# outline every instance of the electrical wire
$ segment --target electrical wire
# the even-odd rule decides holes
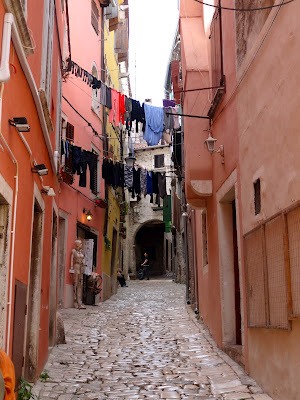
[[[280,4],[276,4],[271,6],[258,7],[252,8],[233,8],[215,5],[210,4],[205,2],[201,0],[193,0],[204,5],[220,9],[224,10],[235,11],[247,12],[264,10],[269,9],[280,7],[289,3],[293,2],[295,0],[287,0],[284,2]]]

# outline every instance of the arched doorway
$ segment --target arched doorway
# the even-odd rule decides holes
[[[155,277],[161,276],[165,274],[164,251],[164,236],[165,224],[161,221],[151,221],[142,225],[136,234],[135,239],[135,252],[137,267],[141,264],[145,250],[149,254],[150,264],[150,276]]]

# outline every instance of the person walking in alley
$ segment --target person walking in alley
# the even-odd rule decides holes
[[[127,287],[125,277],[121,270],[119,268],[117,271],[117,279],[121,287]]]
[[[141,266],[143,269],[143,277],[147,279],[148,281],[149,279],[149,256],[147,252],[145,252],[143,258],[144,256],[143,264],[142,262]]]
[[[8,355],[3,351],[5,350],[0,349],[0,400],[14,400],[16,399],[15,394],[15,375],[14,366],[11,360]]]

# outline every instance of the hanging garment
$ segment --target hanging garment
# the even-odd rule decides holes
[[[124,184],[127,188],[132,189],[133,183],[133,167],[130,167],[126,165],[124,167]]]
[[[166,174],[164,173],[160,173],[159,171],[158,176],[158,191],[159,197],[163,198],[167,195],[166,186]]]
[[[132,99],[131,100],[132,105],[131,118],[131,122],[136,121],[136,132],[138,132],[138,123],[140,122],[144,124],[145,122],[145,115],[144,110],[141,106],[139,101]]]
[[[106,86],[106,107],[110,109],[112,108],[112,104],[111,89],[110,87]]]
[[[168,134],[174,127],[174,121],[173,112],[171,107],[167,107],[169,108],[164,108],[164,129]]]
[[[157,195],[156,196],[156,203],[159,207],[160,205],[159,189],[158,186],[158,173],[156,172],[152,172],[152,184],[153,194]]]
[[[104,158],[102,164],[102,177],[104,180],[106,185],[108,183],[109,177],[109,166],[108,159],[106,158]]]
[[[175,107],[176,104],[174,100],[166,99],[164,99],[163,102],[163,107]]]
[[[147,192],[147,187],[146,183],[147,177],[147,170],[143,168],[141,168],[140,176],[140,180],[141,194],[144,196],[146,196]]]
[[[125,97],[125,109],[126,111],[125,116],[126,120],[129,119],[131,119],[132,106],[132,102],[131,98],[130,98],[126,96]]]
[[[92,192],[96,192],[97,190],[97,177],[97,171],[98,155],[94,153],[89,151],[83,150],[82,153],[81,162],[81,166],[82,172],[80,173],[79,186],[82,187],[86,187],[86,176],[87,166],[89,167],[90,177],[90,188]]]
[[[105,84],[103,83],[101,84],[100,95],[100,103],[101,105],[106,106],[106,88],[107,88]]]
[[[111,97],[112,107],[109,113],[109,122],[113,124],[115,125],[113,126],[119,126],[120,121],[119,98],[119,91],[118,93],[115,89],[111,89]]]
[[[81,158],[82,154],[82,150],[81,147],[76,146],[72,146],[72,170],[73,174],[77,173],[78,175],[80,174],[82,170],[81,167],[81,163],[82,159]]]
[[[172,109],[174,122],[174,129],[176,130],[180,129],[179,115],[177,115],[181,113],[180,110],[181,112],[180,106],[176,106],[176,107]]]
[[[125,122],[125,115],[126,111],[125,104],[125,95],[120,93],[119,94],[119,119],[120,121],[124,126]]]
[[[149,146],[154,146],[158,144],[162,137],[164,126],[164,115],[163,108],[154,106],[144,103],[145,117],[145,127],[144,138]]]
[[[152,173],[151,171],[147,171],[146,178],[146,194],[153,195],[153,191],[152,178]]]
[[[138,196],[139,197],[141,193],[140,176],[141,169],[139,168],[133,167],[133,186],[132,197]]]

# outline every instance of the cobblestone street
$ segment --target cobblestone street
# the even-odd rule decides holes
[[[176,284],[168,280],[152,280],[148,281],[129,281],[129,287],[118,288],[118,294],[98,306],[87,306],[87,310],[67,309],[62,311],[65,327],[67,344],[58,346],[53,349],[44,370],[48,372],[50,378],[44,383],[39,381],[34,387],[34,392],[39,399],[75,400],[80,399],[130,399],[197,399],[240,400],[244,399],[261,400],[270,400],[269,396],[265,395],[252,379],[247,376],[239,366],[217,348],[205,329],[195,319],[192,313],[189,313],[184,301],[185,286]]]

